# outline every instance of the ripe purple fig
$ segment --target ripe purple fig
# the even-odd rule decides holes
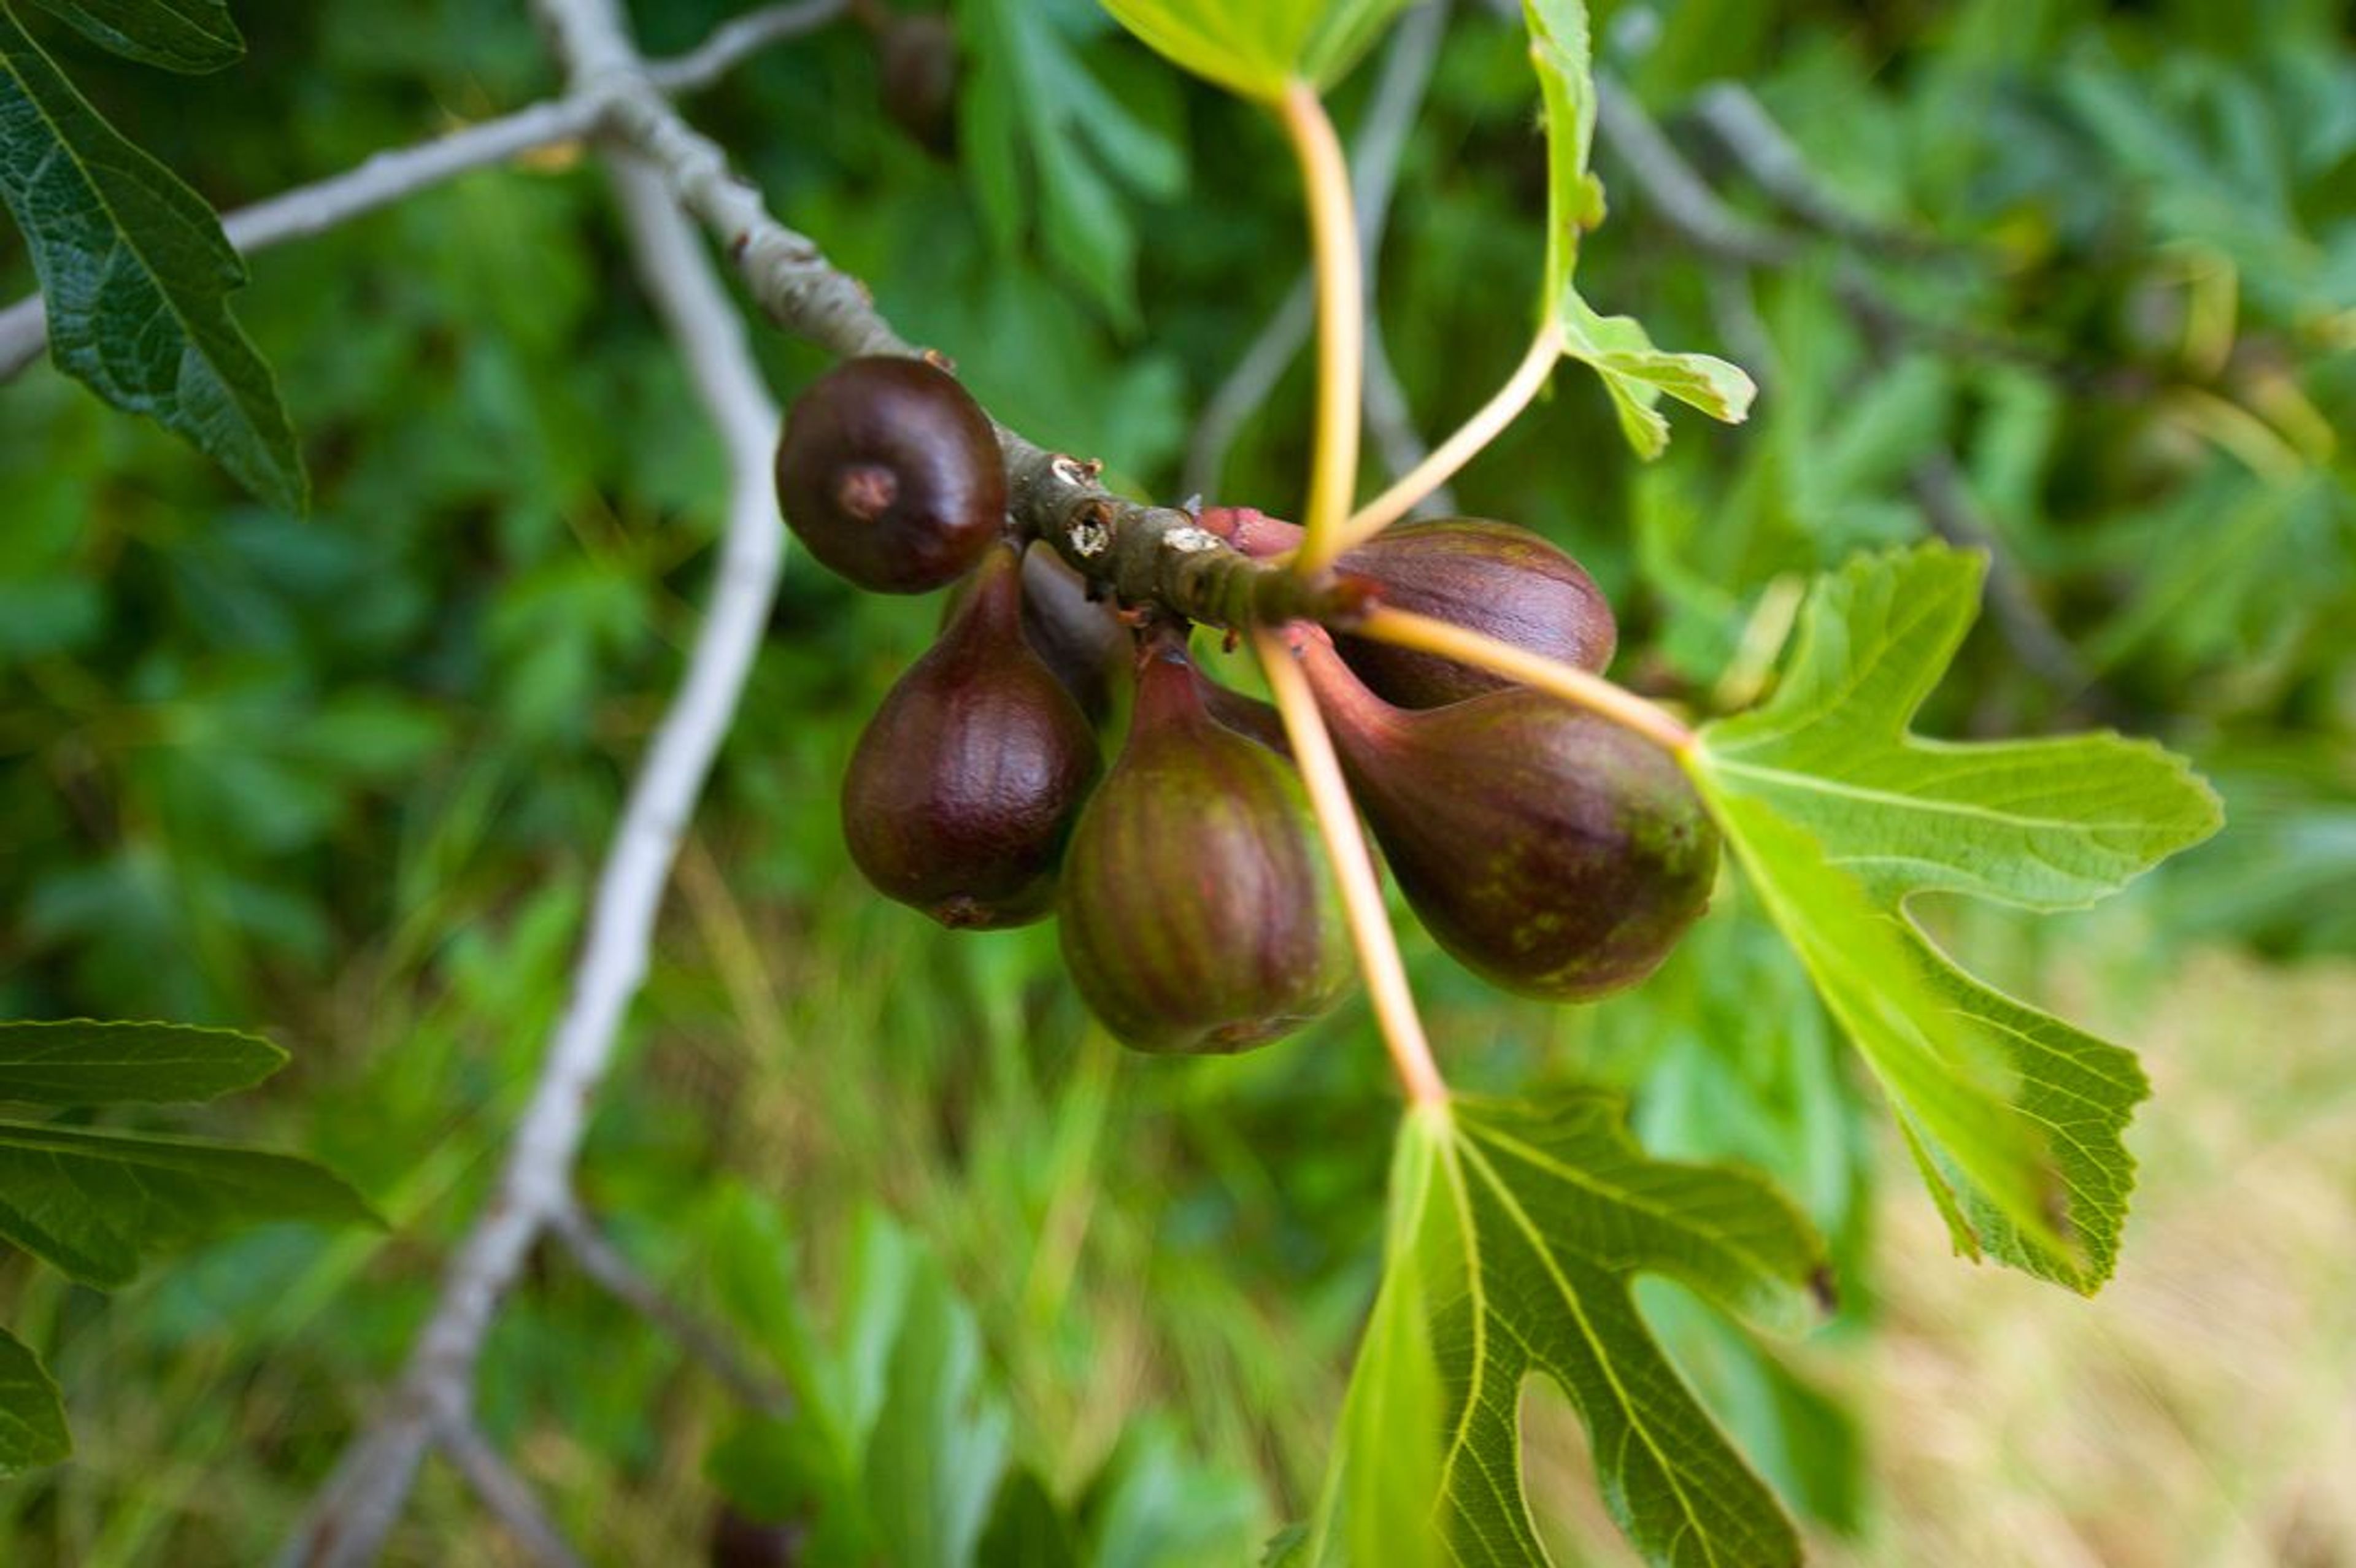
[[[969,571],[1003,530],[1007,478],[991,421],[951,375],[924,359],[873,356],[844,360],[806,389],[786,419],[776,462],[776,494],[787,521],[812,556],[851,581],[873,592],[916,593],[938,588]]]
[[[1023,560],[1023,629],[1034,650],[1092,720],[1101,720],[1110,711],[1113,677],[1129,665],[1134,645],[1131,634],[1109,603],[1091,597],[1087,581],[1044,543],[1033,543]]]
[[[1052,903],[1056,863],[1071,822],[1100,767],[1094,733],[1084,714],[1022,638],[1020,617],[1021,574],[1013,548],[994,549],[979,568],[970,592],[934,645],[890,691],[861,737],[844,778],[842,824],[851,857],[876,890],[952,927],[1001,927],[1042,918]]]
[[[1443,950],[1503,989],[1550,1000],[1588,1000],[1634,983],[1655,969],[1707,905],[1719,859],[1719,834],[1681,769],[1659,746],[1609,720],[1529,688],[1515,686],[1435,709],[1408,709],[1387,703],[1360,682],[1323,635],[1304,627],[1292,639],[1330,727],[1355,797],[1410,905]]]
[[[1587,571],[1551,542],[1526,529],[1496,521],[1460,517],[1399,524],[1337,558],[1336,571],[1371,581],[1382,603],[1475,630],[1529,651],[1599,673],[1608,666],[1616,647],[1616,623],[1609,605]],[[1377,695],[1407,708],[1436,707],[1514,684],[1501,676],[1439,656],[1337,633],[1336,645],[1346,662]],[[1207,508],[1200,522],[1247,554],[1271,556],[1298,546],[1301,529],[1248,508]]]
[[[1090,1009],[1124,1044],[1153,1052],[1209,1053],[1240,1051],[1292,1032],[1332,1007],[1350,983],[1348,936],[1302,785],[1286,760],[1220,722],[1210,710],[1196,672],[1179,647],[1161,646],[1142,654],[1130,732],[1123,750],[1075,827],[1056,909],[1066,967]]]

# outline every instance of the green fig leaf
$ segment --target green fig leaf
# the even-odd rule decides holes
[[[2120,1136],[2147,1087],[2134,1055],[1979,983],[1929,941],[1906,909],[1917,893],[1959,893],[2042,912],[2084,906],[2216,830],[2222,820],[2216,797],[2181,760],[2150,743],[2105,733],[2000,742],[1955,743],[1917,738],[1909,728],[1976,616],[1985,564],[1976,556],[1932,545],[1857,560],[1811,591],[1780,688],[1761,709],[1704,728],[1686,761],[1764,904],[1886,1091],[1918,1165],[1960,1249],[2091,1294],[2112,1271],[2134,1171]]]
[[[207,1100],[259,1083],[284,1065],[286,1052],[265,1040],[236,1031],[159,1022],[70,1020],[0,1022],[0,1099],[61,1106],[127,1102],[165,1103]]]
[[[98,45],[135,61],[184,73],[208,73],[241,59],[245,47],[223,0],[36,0],[43,8],[60,17]]]
[[[214,1236],[240,1223],[287,1221],[336,1224],[380,1222],[366,1202],[339,1179],[306,1160],[274,1153],[181,1138],[47,1125],[0,1122],[0,1238],[47,1261],[82,1283],[111,1287],[127,1283],[148,1253]]]
[[[1442,1424],[1440,1371],[1428,1328],[1430,1312],[1418,1240],[1430,1207],[1440,1144],[1430,1117],[1409,1116],[1392,1157],[1382,1279],[1350,1381],[1318,1510],[1299,1560],[1316,1568],[1382,1563],[1403,1568],[1437,1568],[1444,1562],[1442,1539],[1434,1526],[1432,1500],[1440,1495]]]
[[[1757,389],[1740,368],[1710,355],[1660,350],[1633,317],[1601,315],[1581,296],[1574,283],[1580,237],[1602,222],[1606,209],[1602,187],[1589,167],[1596,112],[1590,22],[1584,0],[1525,0],[1524,12],[1540,90],[1547,144],[1549,213],[1542,297],[1565,356],[1586,364],[1601,378],[1629,444],[1644,459],[1658,456],[1668,442],[1668,426],[1656,405],[1665,393],[1726,423],[1745,420]]]
[[[1321,1518],[1312,1562],[1408,1563],[1421,1534],[1376,1483],[1439,1487],[1429,1515],[1442,1541],[1424,1560],[1505,1568],[1547,1563],[1523,1487],[1519,1410],[1524,1383],[1542,1376],[1561,1387],[1586,1424],[1604,1503],[1636,1550],[1654,1564],[1733,1563],[1766,1568],[1800,1562],[1798,1537],[1779,1506],[1688,1391],[1633,1303],[1632,1282],[1647,1272],[1676,1280],[1719,1307],[1774,1324],[1795,1327],[1811,1317],[1810,1289],[1823,1270],[1821,1244],[1804,1219],[1765,1182],[1729,1169],[1654,1161],[1629,1136],[1622,1101],[1600,1091],[1567,1091],[1526,1100],[1459,1099],[1410,1113],[1395,1168],[1385,1284],[1349,1396],[1367,1425],[1346,1435],[1326,1493],[1344,1514],[1365,1508],[1395,1537]],[[1417,1308],[1438,1394],[1437,1472],[1422,1442],[1399,1430],[1405,1459],[1372,1454],[1374,1413],[1387,1405],[1403,1421],[1426,1419],[1427,1374],[1395,1312]]]
[[[33,1350],[4,1330],[0,1330],[0,1477],[12,1477],[31,1468],[58,1463],[70,1456],[71,1445],[59,1389]]]
[[[53,360],[116,408],[150,416],[203,450],[262,500],[293,513],[305,508],[305,486],[300,454],[269,368],[228,310],[227,296],[245,281],[244,265],[201,197],[116,133],[72,87],[5,9],[0,5],[0,194],[24,232],[42,289]]]
[[[1132,34],[1177,65],[1244,97],[1270,101],[1280,99],[1292,81],[1301,80],[1323,91],[1345,74],[1408,0],[1104,0],[1105,7]]]

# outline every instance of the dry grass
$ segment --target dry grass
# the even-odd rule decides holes
[[[1881,1252],[1889,1318],[1846,1379],[1868,1399],[1881,1514],[1865,1542],[1819,1548],[1823,1564],[1921,1564],[1927,1568],[2245,1568],[2356,1564],[2356,964],[2283,970],[2219,952],[2186,965],[2136,1034],[2157,1090],[2133,1136],[2143,1175],[2118,1276],[2098,1298],[2082,1302],[2008,1273],[1953,1262],[1936,1220],[1904,1182],[1889,1182]]]

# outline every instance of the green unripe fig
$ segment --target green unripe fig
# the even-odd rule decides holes
[[[877,890],[953,927],[1005,927],[1044,917],[1053,900],[1055,868],[1068,828],[1100,765],[1093,730],[1072,699],[1025,643],[1020,626],[1021,574],[1013,547],[1001,544],[984,558],[969,592],[932,648],[894,685],[860,738],[844,779],[841,820],[851,857]]]
[[[846,359],[807,388],[786,418],[774,468],[778,499],[788,526],[814,557],[849,581],[873,592],[917,593],[941,587],[969,571],[1003,530],[1007,485],[1001,454],[990,419],[951,375],[927,361],[893,356]]]
[[[1622,726],[1529,688],[1512,687],[1437,708],[1409,710],[1386,702],[1365,687],[1321,635],[1304,631],[1294,639],[1356,801],[1410,905],[1440,946],[1473,972],[1511,992],[1550,1000],[1588,1000],[1631,985],[1655,969],[1707,905],[1719,856],[1719,835],[1682,770],[1663,749]]]
[[[1183,649],[1164,646],[1143,654],[1126,745],[1075,826],[1056,909],[1065,963],[1089,1009],[1125,1044],[1150,1052],[1209,1053],[1240,1051],[1293,1031],[1330,1008],[1348,987],[1351,972],[1347,933],[1303,788],[1285,759],[1215,719]]]

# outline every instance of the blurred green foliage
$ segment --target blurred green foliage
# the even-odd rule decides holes
[[[51,1360],[77,1414],[80,1460],[0,1493],[11,1563],[195,1563],[262,1561],[399,1357],[535,1062],[626,775],[677,676],[721,519],[720,455],[630,275],[594,164],[556,149],[256,258],[237,312],[278,373],[316,487],[307,521],[257,508],[197,455],[39,367],[0,392],[0,1011],[169,1017],[267,1027],[297,1058],[271,1091],[175,1121],[327,1155],[395,1221],[394,1239],[259,1232],[111,1299],[0,1264],[0,1316]],[[1599,55],[1730,205],[1794,236],[1794,264],[1748,274],[1699,255],[1603,142],[1612,219],[1582,250],[1589,297],[1756,373],[1764,394],[1743,429],[1683,417],[1659,464],[1629,457],[1601,389],[1576,372],[1459,480],[1462,509],[1539,528],[1588,562],[1622,613],[1622,679],[1707,711],[1746,696],[1804,577],[1864,546],[1922,538],[1922,466],[1949,453],[1976,517],[2081,668],[2057,676],[1986,617],[1922,728],[1965,736],[2116,724],[2188,751],[2228,796],[2229,831],[2125,900],[2136,939],[2085,963],[2125,988],[2198,941],[2291,955],[2356,952],[2356,52],[2328,0],[1972,0],[1951,5],[1625,0],[1598,6]],[[833,1303],[855,1193],[923,1236],[974,1316],[1022,1466],[1067,1501],[1088,1488],[1135,1413],[1157,1410],[1188,1486],[1248,1476],[1261,1531],[1305,1512],[1373,1275],[1394,1096],[1362,1010],[1253,1059],[1190,1064],[1128,1060],[1088,1034],[1040,931],[953,938],[865,892],[839,844],[833,787],[860,722],[933,628],[935,605],[864,597],[798,561],[707,804],[583,1179],[633,1257],[696,1300],[723,1237],[723,1174],[795,1217],[814,1301]],[[1076,1],[965,0],[959,155],[936,158],[884,116],[871,40],[848,25],[766,52],[689,110],[913,338],[941,347],[999,416],[1151,493],[1173,484],[1193,415],[1299,274],[1299,199],[1275,130],[1258,112],[1183,82]],[[1442,1057],[1467,1088],[1599,1080],[1628,1087],[1655,1154],[1736,1158],[1773,1175],[1833,1239],[1847,1294],[1834,1339],[1871,1330],[1870,1123],[1828,1025],[1754,911],[1735,894],[1651,986],[1576,1012],[1503,1001],[1409,939]],[[226,209],[554,89],[523,7],[500,0],[241,2],[249,59],[218,77],[162,80],[28,20],[112,120]],[[1466,0],[1407,149],[1377,295],[1388,349],[1428,434],[1474,408],[1521,354],[1540,268],[1544,168],[1520,33]],[[625,1561],[675,1561],[705,1527],[704,1454],[732,1407],[676,1350],[551,1255],[493,1336],[481,1414],[574,1531]],[[1797,1513],[1831,1531],[1863,1518],[1848,1420],[1785,1355],[1648,1295],[1656,1328]],[[1706,131],[1698,94],[1730,80],[1753,92],[1872,240],[1824,230],[1781,208]],[[1242,435],[1217,499],[1298,508],[1312,387],[1302,362]],[[398,1560],[486,1560],[494,1529],[431,1471]],[[2037,973],[2042,940],[1976,916],[1949,933],[2000,973]],[[688,48],[737,5],[638,5],[649,50]],[[1841,293],[1858,276],[1940,332],[1877,342]],[[782,397],[823,362],[769,334],[760,350]],[[1374,71],[1334,95],[1346,135]]]

